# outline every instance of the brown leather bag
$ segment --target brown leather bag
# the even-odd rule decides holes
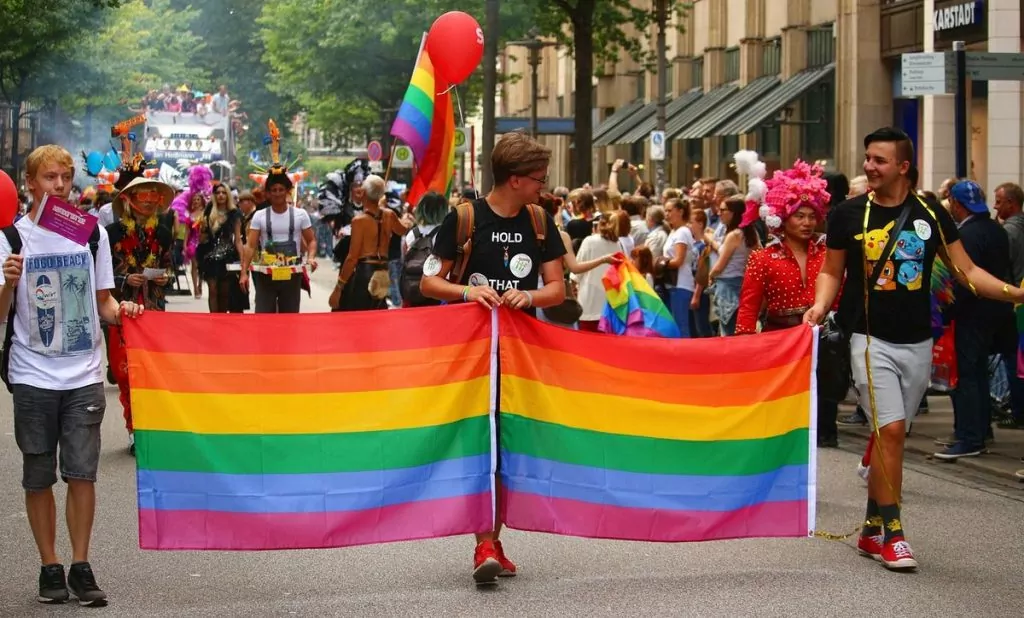
[[[697,269],[695,275],[695,283],[705,289],[709,286],[710,260],[711,246],[706,245],[697,259]]]
[[[452,268],[448,276],[448,280],[453,283],[459,284],[465,274],[472,251],[472,242],[475,229],[475,202],[459,204],[456,208],[457,219],[456,242],[456,257]],[[539,205],[529,204],[527,206],[532,226],[536,235],[538,246],[543,250],[547,229],[547,219],[545,211]]]

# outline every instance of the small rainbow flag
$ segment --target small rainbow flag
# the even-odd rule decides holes
[[[417,164],[424,160],[431,138],[435,107],[435,94],[437,90],[433,65],[425,47],[426,34],[422,40],[415,67],[408,87],[391,130],[391,135],[404,141],[412,150]]]
[[[501,506],[505,523],[512,528],[583,537],[673,542],[755,537],[805,537],[813,533],[815,517],[815,463],[814,328],[798,328],[724,340],[677,340],[606,337],[562,329],[510,311],[499,312]]]
[[[390,134],[407,143],[414,152],[416,172],[409,190],[408,201],[415,207],[423,195],[431,190],[446,195],[450,193],[453,180],[455,152],[455,131],[454,108],[448,85],[437,79],[428,53],[425,46],[426,35],[424,35],[414,72]]]
[[[493,520],[490,405],[492,317],[475,305],[397,312],[369,312],[346,315],[344,330],[332,314],[225,316],[152,312],[125,324],[137,451],[140,546],[145,549],[261,550],[338,547],[480,532],[491,529]]]
[[[678,338],[682,335],[671,313],[633,263],[619,252],[622,261],[619,265],[610,267],[602,278],[607,300],[599,324],[599,331],[608,333],[631,336]]]

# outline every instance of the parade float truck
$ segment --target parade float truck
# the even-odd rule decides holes
[[[210,111],[204,114],[166,112],[168,111],[146,111],[146,122],[144,154],[147,160],[156,161],[158,168],[163,162],[180,170],[196,163],[209,164],[221,161],[234,165],[234,143],[231,116]]]

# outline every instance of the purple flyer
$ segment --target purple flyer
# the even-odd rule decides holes
[[[60,235],[80,245],[86,245],[98,222],[98,218],[82,211],[56,197],[47,196],[43,202],[37,223],[38,226]]]

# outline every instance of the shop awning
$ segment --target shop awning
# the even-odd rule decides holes
[[[749,133],[774,118],[778,112],[806,93],[810,89],[832,75],[835,69],[834,63],[824,66],[805,70],[778,85],[736,116],[714,131],[715,136],[742,135]]]
[[[610,130],[642,108],[646,104],[641,100],[637,100],[619,108],[595,128],[592,134],[592,140],[595,142],[600,139]]]
[[[669,119],[697,101],[703,96],[703,92],[701,88],[694,88],[673,99],[669,100],[666,106],[666,118]],[[657,114],[645,120],[627,134],[621,138],[620,143],[629,144],[633,144],[646,140],[652,131],[656,130],[657,126]]]
[[[701,139],[709,136],[717,128],[739,113],[753,105],[770,90],[778,84],[780,80],[777,76],[765,76],[751,82],[721,102],[697,121],[688,127],[679,135],[677,139]]]
[[[594,142],[593,146],[606,146],[625,143],[621,138],[634,129],[637,125],[654,116],[656,113],[657,103],[648,103],[640,109],[611,129],[603,136]]]
[[[684,131],[699,120],[715,106],[739,89],[737,85],[727,84],[716,88],[707,93],[696,102],[669,119],[666,128],[666,138],[670,140],[675,139]]]

